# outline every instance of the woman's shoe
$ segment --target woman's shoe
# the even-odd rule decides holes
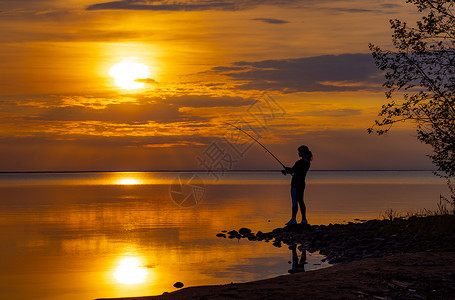
[[[297,223],[298,222],[294,219],[291,219],[290,221],[285,224],[286,225],[296,225]]]

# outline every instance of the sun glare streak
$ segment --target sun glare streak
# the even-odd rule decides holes
[[[137,257],[126,257],[120,261],[113,275],[117,282],[123,284],[138,284],[143,283],[146,279],[148,272],[147,268],[142,264],[141,260]]]
[[[145,79],[149,78],[151,73],[150,68],[146,65],[142,63],[132,62],[124,62],[118,63],[110,68],[109,75],[113,77],[116,86],[120,87],[122,89],[126,89],[130,90],[135,89],[140,89],[144,87],[146,83],[135,81],[138,79]]]

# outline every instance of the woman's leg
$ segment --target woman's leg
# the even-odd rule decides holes
[[[297,188],[292,187],[291,189],[292,207],[292,218],[290,218],[296,220],[296,216],[298,209],[298,192]]]
[[[304,200],[304,191],[305,187],[301,187],[303,188],[297,188],[296,191],[296,201],[300,207],[300,209],[302,216],[302,221],[305,220],[306,220],[306,208],[303,198]]]

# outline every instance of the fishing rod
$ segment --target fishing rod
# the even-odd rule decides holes
[[[271,152],[261,143],[255,138],[249,134],[249,133],[238,127],[230,123],[226,122],[225,122],[226,124],[231,126],[237,129],[245,134],[252,139],[269,153],[276,161],[280,163],[281,166],[285,169],[286,169],[285,165]]]

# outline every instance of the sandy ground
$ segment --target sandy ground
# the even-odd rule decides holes
[[[269,279],[245,283],[238,283],[223,285],[190,287],[159,296],[138,297],[122,299],[262,299],[379,299],[455,299],[455,252],[419,252],[417,253],[402,253],[376,258],[371,258],[348,263],[341,263],[332,267],[308,272],[285,275]]]

